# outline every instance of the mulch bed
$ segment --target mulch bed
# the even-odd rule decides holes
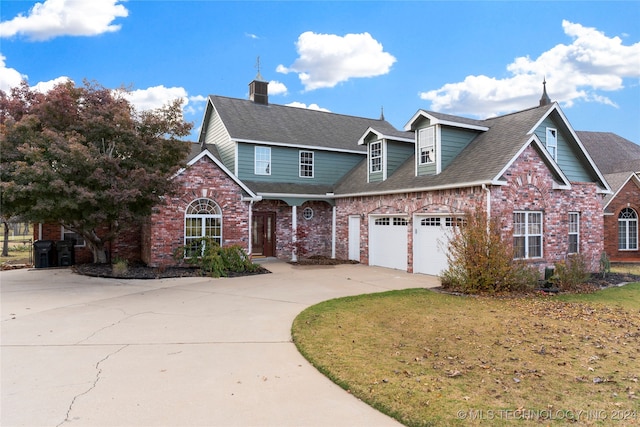
[[[359,262],[351,260],[335,259],[330,258],[323,256],[311,256],[306,258],[302,258],[295,262],[290,262],[288,264],[305,266],[306,265],[319,265],[326,266],[346,264],[359,264]]]
[[[81,264],[72,267],[74,271],[79,274],[95,277],[129,279],[157,279],[172,278],[195,277],[203,277],[201,270],[194,267],[179,267],[157,268],[150,267],[143,265],[137,265],[129,266],[126,271],[116,274],[110,264]],[[257,270],[253,272],[235,273],[237,272],[228,272],[224,277],[236,277],[272,273],[260,265]]]

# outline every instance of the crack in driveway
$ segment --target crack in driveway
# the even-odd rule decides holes
[[[59,427],[68,422],[73,420],[70,419],[70,415],[77,400],[82,396],[86,395],[96,388],[97,385],[100,380],[102,372],[101,364],[106,361],[112,356],[118,353],[128,347],[128,344],[122,346],[116,350],[108,354],[103,358],[96,363],[95,368],[97,370],[95,378],[90,387],[86,390],[81,393],[74,396],[67,410],[66,414],[65,419],[55,427]]]

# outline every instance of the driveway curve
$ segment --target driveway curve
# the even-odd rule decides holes
[[[397,422],[353,397],[314,369],[297,351],[291,340],[290,328],[295,316],[309,306],[331,298],[398,289],[439,286],[438,278],[361,265],[317,266],[302,267],[276,261],[264,264],[273,274],[226,279],[194,278],[151,280],[118,280],[79,276],[67,269],[7,271],[0,273],[1,320],[0,375],[0,425],[8,426],[399,426]]]

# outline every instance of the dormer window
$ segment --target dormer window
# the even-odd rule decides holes
[[[549,152],[553,158],[553,159],[557,161],[557,130],[552,128],[546,128],[546,147]]]
[[[370,152],[369,156],[370,166],[370,172],[373,173],[382,171],[382,142],[378,142],[370,143],[369,148]]]
[[[435,128],[432,126],[427,128],[421,129],[418,132],[418,136],[419,158],[420,164],[429,164],[435,162]]]

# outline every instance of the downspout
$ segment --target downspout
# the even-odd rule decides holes
[[[249,201],[249,205],[248,226],[248,255],[251,259],[252,249],[252,212],[254,200],[252,197]]]
[[[486,226],[487,230],[487,234],[488,236],[490,232],[491,210],[491,195],[490,188],[485,185],[487,184],[482,184],[482,190],[487,192],[487,197],[486,202],[487,222]]]
[[[482,184],[482,190],[487,192],[486,206],[487,216],[489,218],[491,218],[491,194],[490,189],[486,184]]]
[[[297,206],[293,204],[292,209],[292,252],[291,261],[293,262],[297,262],[297,245],[296,247],[297,241]]]
[[[331,258],[334,259],[336,258],[336,207],[335,204],[332,208],[332,249]]]

